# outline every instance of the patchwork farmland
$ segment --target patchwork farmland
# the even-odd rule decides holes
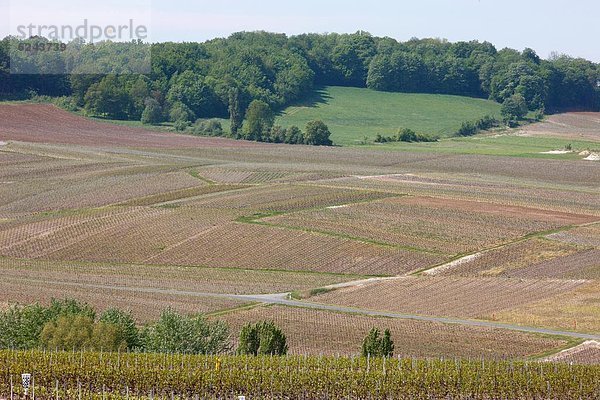
[[[567,353],[559,352],[600,336],[600,254],[600,163],[590,161],[541,157],[380,150],[369,147],[322,148],[255,143],[152,131],[92,121],[45,105],[0,105],[0,307],[16,303],[49,302],[53,298],[77,298],[103,310],[115,306],[132,310],[139,324],[156,318],[167,306],[184,313],[208,313],[211,320],[227,320],[236,334],[245,322],[273,320],[287,332],[292,354],[354,355],[360,352],[361,341],[372,327],[391,328],[399,355],[425,358],[450,357],[569,360],[597,363],[597,348],[589,345]],[[559,117],[588,140],[596,140],[588,114],[581,123],[576,114]],[[542,123],[515,135],[541,139],[550,126],[554,135],[563,135],[554,124]]]

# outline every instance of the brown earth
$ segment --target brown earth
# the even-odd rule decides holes
[[[382,330],[390,328],[395,345],[395,356],[426,358],[437,357],[461,358],[510,359],[527,357],[562,347],[567,343],[563,340],[536,335],[485,328],[427,322],[381,318],[298,308],[271,306],[237,311],[213,318],[229,322],[235,338],[244,324],[264,320],[272,320],[284,330],[288,339],[289,350],[291,354],[333,355],[359,355],[362,341],[374,326]]]
[[[521,131],[521,134],[528,135],[537,135],[552,136],[564,138],[585,140],[600,141],[600,113],[592,112],[573,112],[567,113],[552,115],[542,122],[524,127]]]
[[[257,143],[219,138],[194,137],[164,132],[152,131],[141,128],[122,126],[94,121],[86,118],[80,117],[50,105],[26,104],[28,105],[0,105],[0,140],[12,140],[30,142],[74,144],[78,145],[150,148],[193,148],[218,147],[248,148],[261,146]]]
[[[431,277],[406,277],[392,280],[376,282],[333,291],[310,299],[316,302],[382,311],[451,317],[474,318],[492,317],[497,313],[523,306],[561,294],[572,291],[582,285],[584,281],[489,278]]]

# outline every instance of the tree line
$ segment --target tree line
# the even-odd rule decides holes
[[[37,303],[28,305],[12,305],[0,312],[0,349],[24,350],[39,349],[66,351],[75,351],[136,352],[211,355],[223,354],[283,356],[288,353],[287,336],[273,321],[261,321],[244,325],[239,334],[237,349],[232,348],[230,328],[224,321],[209,321],[202,314],[190,315],[182,315],[171,309],[165,309],[157,320],[141,326],[137,325],[132,313],[116,308],[110,308],[99,314],[89,304],[72,299],[58,300],[54,299],[46,306]],[[363,356],[388,357],[393,356],[394,346],[388,329],[381,338],[379,329],[374,328],[363,341],[362,352]]]
[[[53,70],[49,65],[75,65],[71,75],[50,75],[10,74],[10,56],[19,57],[15,46],[22,41],[10,36],[0,42],[0,95],[4,98],[22,98],[35,94],[56,97],[65,96],[64,105],[83,108],[89,114],[117,119],[144,120],[149,123],[172,122],[183,126],[198,119],[227,118],[231,119],[231,136],[239,136],[248,108],[253,101],[260,101],[274,111],[307,98],[315,86],[332,85],[363,87],[383,91],[451,94],[487,98],[503,103],[509,99],[523,101],[528,111],[600,110],[600,66],[590,61],[563,55],[553,55],[547,60],[542,59],[532,50],[496,49],[491,43],[474,41],[453,43],[438,39],[412,39],[403,43],[388,37],[376,37],[364,32],[352,34],[306,34],[295,36],[263,32],[240,32],[230,36],[201,43],[160,43],[149,45],[151,57],[149,74],[127,74],[129,44],[109,43],[94,44],[92,51],[80,43],[62,52],[45,52],[27,62],[37,64],[38,70]],[[108,65],[110,74],[89,74],[92,64]],[[28,42],[46,41],[42,38],[30,38]]]

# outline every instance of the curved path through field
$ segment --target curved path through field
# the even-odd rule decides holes
[[[155,288],[77,283],[73,283],[44,281],[45,283],[65,285],[95,289],[104,289],[131,292],[147,293],[179,296],[202,297],[244,301],[249,302],[315,309],[320,310],[344,313],[348,313],[379,317],[422,321],[501,329],[531,333],[570,337],[580,339],[600,341],[600,335],[555,330],[501,323],[490,321],[464,319],[458,318],[440,317],[377,311],[373,310],[323,304],[290,299],[290,293],[259,295],[241,295],[188,291],[172,289],[161,289]],[[31,279],[23,279],[23,281],[36,281]]]

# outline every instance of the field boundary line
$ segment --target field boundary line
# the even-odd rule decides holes
[[[161,207],[177,205],[177,204],[202,198],[208,198],[215,197],[224,193],[234,193],[255,188],[255,185],[240,184],[219,184],[215,185],[208,185],[211,186],[238,186],[238,188],[229,190],[221,191],[198,195],[180,199],[172,200],[165,202],[153,204],[152,207]]]
[[[194,240],[217,229],[223,225],[216,225],[207,228],[196,234],[188,237],[183,240],[172,245],[166,247],[156,254],[143,260],[140,264],[145,264],[161,256],[166,252],[176,248]]]
[[[553,229],[535,232],[527,234],[512,241],[474,252],[465,254],[459,254],[448,261],[428,268],[422,269],[411,274],[412,275],[436,276],[436,273],[430,274],[427,272],[439,271],[450,265],[453,264],[451,268],[455,266],[467,263],[484,255],[492,251],[502,249],[509,246],[525,242],[532,239],[554,240],[546,236],[574,229],[593,225],[600,224],[600,221],[594,221],[581,224],[573,224]],[[461,260],[466,260],[462,262]]]
[[[298,227],[288,225],[278,224],[260,221],[260,218],[252,222],[241,220],[235,220],[239,223],[251,224],[269,227],[309,233],[314,234],[318,234],[331,237],[350,240],[361,243],[366,244],[395,249],[403,250],[417,253],[421,253],[435,255],[446,256],[446,254],[440,252],[409,246],[405,246],[384,242],[382,242],[365,238],[322,230]]]
[[[355,236],[324,230],[307,228],[262,221],[267,218],[282,216],[303,212],[318,211],[329,209],[336,207],[366,204],[393,198],[411,197],[410,195],[383,191],[375,191],[364,189],[362,191],[389,194],[389,196],[375,199],[367,199],[357,200],[353,202],[346,202],[342,205],[306,208],[306,209],[279,212],[264,213],[260,213],[250,216],[244,216],[236,218],[235,222],[239,223],[257,225],[316,234],[355,241],[360,243],[420,253],[444,256],[449,256],[442,252],[410,246],[406,246]],[[308,184],[303,186],[318,187],[327,187],[329,186],[312,185]]]

